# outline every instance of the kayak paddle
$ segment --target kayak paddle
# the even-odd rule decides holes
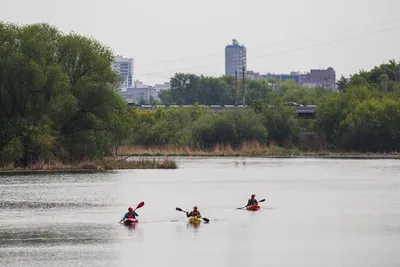
[[[140,208],[144,206],[145,203],[143,201],[141,202],[140,202],[136,208],[135,207],[134,212],[135,210]]]
[[[145,203],[142,201],[142,203],[141,201],[133,211],[134,213],[135,210],[140,208],[144,206]],[[119,223],[120,223],[123,221],[121,220]]]
[[[182,212],[188,213],[188,212],[181,209],[182,208],[177,207],[176,210]],[[202,218],[207,224],[209,221],[209,219],[207,218]]]
[[[238,208],[236,209],[242,209],[247,207],[247,204],[246,206]],[[266,201],[264,200],[266,199],[261,199],[263,200],[258,201],[258,203]]]

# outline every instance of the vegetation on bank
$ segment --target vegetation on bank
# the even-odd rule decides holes
[[[195,104],[192,108],[159,109],[143,111],[127,106],[118,91],[120,80],[111,68],[113,57],[112,51],[94,39],[74,34],[64,34],[55,28],[46,24],[38,24],[23,26],[0,23],[0,168],[24,169],[39,166],[51,166],[53,161],[69,168],[82,168],[83,164],[104,161],[122,154],[133,155],[174,155],[178,154],[239,155],[304,155],[308,153],[388,153],[400,151],[400,63],[395,61],[390,61],[367,71],[362,71],[348,79],[339,79],[339,93],[321,88],[306,88],[291,82],[280,83],[275,80],[245,80],[246,102],[252,109],[238,109],[216,112],[196,104],[235,104],[242,98],[242,80],[237,85],[232,77],[207,77],[179,73],[171,78],[172,89],[163,93],[160,99],[167,104]],[[317,119],[298,119],[294,108],[284,105],[285,101],[317,105]],[[141,167],[146,168],[173,168],[175,163],[169,161],[159,164],[143,161],[139,163],[112,163],[113,168]],[[132,152],[125,154],[128,146]]]
[[[272,157],[306,157],[329,158],[362,158],[383,159],[387,158],[396,159],[400,159],[400,152],[378,153],[374,153],[368,152],[364,153],[360,152],[335,152],[324,150],[315,151],[300,149],[296,147],[292,148],[286,148],[273,145],[267,146],[261,146],[256,142],[244,143],[240,148],[233,149],[231,146],[223,146],[219,145],[207,150],[193,149],[189,147],[178,147],[174,146],[158,147],[145,148],[143,147],[121,147],[120,150],[121,156],[134,156],[145,157],[162,156],[195,157]]]
[[[176,162],[167,158],[161,160],[145,158],[139,158],[141,159],[133,160],[124,159],[120,160],[110,159],[106,159],[94,161],[86,161],[74,164],[68,164],[57,162],[53,162],[46,164],[41,164],[31,165],[26,168],[16,168],[11,165],[0,168],[0,173],[3,172],[49,172],[95,172],[123,169],[177,169],[177,165]]]
[[[361,152],[386,153],[400,151],[400,105],[399,88],[395,87],[393,91],[383,94],[376,87],[352,86],[342,92],[326,95],[317,101],[317,119],[301,119],[296,117],[295,109],[283,105],[282,100],[257,100],[253,102],[251,109],[245,110],[237,109],[220,112],[213,111],[208,108],[197,106],[190,108],[159,109],[147,111],[133,110],[133,128],[123,144],[130,147],[144,147],[149,149],[160,147],[173,147],[188,148],[192,151],[211,151],[215,146],[226,147],[231,147],[233,151],[241,150],[245,144],[256,142],[263,148],[279,146],[288,149],[296,149],[304,151]]]

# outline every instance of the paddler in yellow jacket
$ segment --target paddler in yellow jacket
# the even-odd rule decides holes
[[[199,211],[197,206],[194,206],[193,211],[189,212],[191,213],[188,212],[186,213],[187,217],[194,217],[201,218],[201,215]]]

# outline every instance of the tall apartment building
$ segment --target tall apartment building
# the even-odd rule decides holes
[[[225,47],[225,75],[235,76],[235,72],[237,71],[238,76],[242,77],[243,73],[243,66],[244,68],[246,73],[247,66],[246,65],[247,60],[246,53],[246,48],[244,45],[240,45],[238,41],[235,39],[233,39],[232,44]]]
[[[112,64],[112,69],[118,73],[120,75],[121,79],[121,90],[126,90],[126,88],[134,87],[133,86],[133,75],[134,71],[133,62],[133,58],[124,58],[121,56],[116,56]]]

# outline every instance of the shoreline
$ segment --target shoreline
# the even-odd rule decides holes
[[[101,173],[114,172],[120,170],[166,169],[178,169],[176,162],[165,157],[164,159],[158,160],[153,156],[151,160],[147,157],[139,157],[138,159],[126,161],[126,158],[121,160],[108,160],[88,162],[83,162],[71,165],[68,165],[57,163],[42,166],[34,165],[23,168],[19,167],[15,168],[4,168],[0,169],[0,175],[18,175],[41,174],[50,174],[73,173],[78,173],[82,174],[91,173]]]
[[[180,153],[174,154],[164,153],[157,153],[151,154],[143,153],[145,154],[140,154],[120,155],[120,157],[128,158],[141,157],[141,158],[148,157],[172,157],[176,158],[183,157],[191,157],[198,158],[202,157],[215,158],[219,157],[224,158],[279,158],[285,159],[296,158],[301,158],[308,159],[306,158],[327,159],[400,159],[400,154],[393,154],[395,155],[387,154],[330,154],[326,155],[310,154],[284,155],[262,154],[251,154],[247,155],[237,154],[212,154],[214,153],[206,154],[198,154]]]

